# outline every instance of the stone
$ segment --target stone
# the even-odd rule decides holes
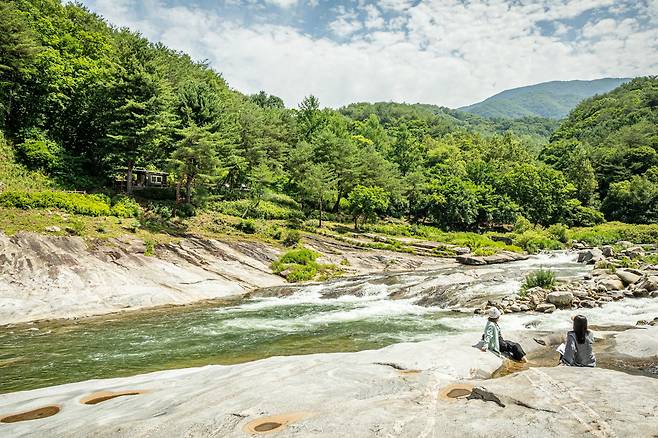
[[[572,244],[572,248],[575,250],[581,250],[586,248],[586,247],[583,243],[579,242],[575,242]]]
[[[475,265],[473,266],[482,265],[486,265],[487,263],[482,257],[467,255],[461,255],[456,257],[456,261],[461,264],[468,265]]]
[[[556,310],[556,306],[552,304],[547,303],[543,303],[538,305],[535,309],[537,312],[546,313],[551,313],[555,311]]]
[[[588,308],[592,308],[596,307],[596,303],[592,300],[584,300],[580,302],[581,307]]]
[[[514,312],[520,312],[522,310],[520,306],[515,304],[514,304],[509,307],[509,311]]]
[[[617,301],[623,299],[625,296],[626,295],[622,292],[614,292],[609,295],[613,300]]]
[[[609,276],[611,277],[606,277],[598,280],[598,285],[599,287],[606,291],[617,290],[624,290],[624,285],[622,281],[616,277]]]
[[[624,248],[629,248],[633,246],[633,243],[629,241],[622,241],[624,240],[616,242],[618,243],[615,244]]]
[[[631,259],[640,257],[644,255],[644,250],[641,246],[635,246],[624,250],[622,253],[628,257],[632,258]]]
[[[642,288],[647,290],[648,291],[652,292],[653,291],[658,290],[658,276],[650,276],[645,279],[645,280],[638,283],[638,288]]]
[[[61,232],[62,230],[60,227],[56,226],[52,225],[54,226],[49,226],[45,228],[45,231],[50,232],[56,233],[57,232]]]
[[[638,289],[633,290],[632,295],[633,293],[633,297],[638,298],[642,298],[649,297],[650,293],[648,290],[642,288],[638,288]]]
[[[558,291],[554,292],[551,292],[546,296],[546,300],[548,303],[556,305],[558,307],[570,307],[574,299],[574,295],[570,292],[566,291]]]
[[[609,272],[605,269],[594,269],[591,271],[591,275],[594,277],[596,277],[609,274],[607,273]]]
[[[520,307],[521,311],[526,312],[524,311],[528,311],[530,310],[529,306],[525,304],[522,304],[518,307]]]
[[[651,297],[653,298],[657,298],[658,296],[658,290],[651,292]]]
[[[615,273],[618,278],[622,281],[624,285],[628,286],[628,285],[637,283],[642,277],[630,271],[626,270],[619,269]]]
[[[612,246],[604,246],[602,247],[601,248],[602,254],[606,257],[614,257],[615,254]]]
[[[597,248],[590,249],[579,252],[577,261],[579,263],[594,264],[599,261],[604,259],[603,253]]]
[[[605,303],[608,302],[613,301],[613,298],[612,298],[608,296],[600,296],[597,301]]]
[[[588,292],[584,290],[574,289],[572,292],[573,296],[579,298],[587,298],[589,294],[588,293]]]

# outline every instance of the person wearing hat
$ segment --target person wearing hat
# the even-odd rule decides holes
[[[499,318],[503,314],[495,307],[491,307],[487,313],[488,320],[487,321],[482,339],[483,340],[481,348],[482,351],[491,351],[499,355],[503,354],[510,357],[515,360],[520,361],[526,361],[525,353],[520,344],[511,341],[507,341],[503,339],[498,323]]]

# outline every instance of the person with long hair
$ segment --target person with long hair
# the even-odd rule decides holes
[[[582,315],[578,315],[573,318],[573,330],[568,332],[564,352],[560,359],[562,363],[569,366],[590,367],[596,367],[596,362],[592,347],[594,340],[593,334],[588,329],[588,325],[587,318]]]

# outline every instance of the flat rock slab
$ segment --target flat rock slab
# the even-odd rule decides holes
[[[502,365],[499,358],[471,347],[472,333],[412,344],[400,344],[374,351],[273,358],[234,366],[213,366],[160,372],[124,378],[89,381],[0,396],[0,417],[49,406],[59,406],[60,412],[47,418],[0,425],[0,435],[14,437],[31,436],[164,437],[245,437],[270,430],[282,437],[422,437],[503,436],[507,437],[550,436],[615,436],[652,437],[658,429],[658,380],[609,370],[560,367],[531,369],[499,379],[480,380]],[[114,394],[127,391],[144,393],[108,399],[94,405],[84,405],[85,396],[106,390]],[[457,383],[461,389],[457,398],[445,397],[446,389]]]

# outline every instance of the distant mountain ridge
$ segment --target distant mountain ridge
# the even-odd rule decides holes
[[[459,110],[468,112],[489,118],[507,118],[540,117],[555,119],[562,119],[583,100],[592,96],[605,93],[631,80],[631,78],[603,78],[605,79],[589,80],[553,81],[506,90],[488,98],[481,102],[459,108]]]

